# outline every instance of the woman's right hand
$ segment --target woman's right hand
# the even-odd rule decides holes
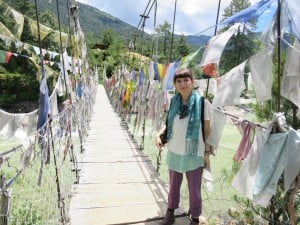
[[[156,138],[156,146],[159,150],[163,150],[162,147],[164,147],[164,146],[160,138],[160,137],[159,133]]]

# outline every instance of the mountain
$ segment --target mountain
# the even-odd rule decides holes
[[[106,29],[110,29],[112,30],[117,34],[126,38],[132,38],[135,33],[137,32],[137,28],[113,16],[94,7],[85,4],[79,3],[77,3],[79,7],[79,17],[82,28],[85,32],[89,34],[93,34],[94,37],[98,37],[101,36],[102,31]]]
[[[137,32],[137,28],[109,14],[89,5],[83,4],[78,2],[79,9],[80,21],[82,27],[86,32],[95,35],[93,36],[98,36],[101,31],[105,29],[110,29],[121,36],[125,37],[127,39],[132,37]],[[194,36],[190,35],[186,37],[186,39],[188,44],[194,46],[200,46],[206,43],[210,37],[205,35]],[[151,39],[151,34],[145,33],[144,39]],[[181,35],[175,35],[175,37],[179,37]]]
[[[206,44],[211,37],[210,36],[202,35],[197,36],[193,35],[187,35],[186,37],[186,41],[189,45],[194,46],[198,46],[198,47]]]
[[[111,30],[125,39],[125,40],[132,39],[135,34],[137,34],[137,28],[107,13],[89,5],[77,2],[79,9],[79,18],[81,26],[87,37],[92,38],[96,42],[100,42],[102,32],[107,29]],[[41,12],[48,10],[55,16],[57,15],[57,10],[56,1],[52,0],[49,4],[49,0],[37,0],[40,11]],[[206,43],[210,37],[203,35],[197,36],[187,36],[187,43],[192,46],[200,46]],[[68,24],[67,14],[67,0],[60,0],[58,4],[59,4],[60,14],[60,19],[66,28]],[[151,34],[145,33],[144,36],[145,39],[151,39]],[[32,0],[33,4],[36,0]],[[175,34],[175,37],[180,36]]]

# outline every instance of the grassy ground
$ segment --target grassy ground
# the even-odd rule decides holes
[[[6,161],[1,164],[1,173],[6,181],[10,180],[15,177],[14,182],[10,184],[9,190],[13,190],[11,197],[10,214],[10,224],[58,224],[57,222],[60,218],[59,210],[57,206],[58,197],[57,188],[57,177],[55,165],[53,159],[53,153],[51,148],[50,157],[50,164],[45,165],[42,170],[40,157],[41,153],[38,146],[31,156],[30,163],[23,169],[21,175],[16,177],[16,173],[22,169],[21,161],[22,155],[27,150],[23,147],[16,151],[9,153]],[[64,148],[62,146],[56,149],[56,158],[58,166],[58,176],[60,187],[60,194],[63,199],[64,206],[66,209],[67,214],[70,197],[70,189],[75,180],[75,174],[72,169],[74,168],[68,156],[64,162],[61,154],[57,154]],[[5,152],[21,144],[22,140],[15,138],[9,138],[0,135],[0,152]],[[74,151],[79,152],[79,142],[77,137],[73,134]],[[59,143],[64,144],[63,139]],[[56,142],[54,146],[58,146]]]
[[[17,139],[12,137],[13,138],[9,138],[2,136],[4,135],[0,135],[0,152],[4,152],[9,150],[13,148],[14,147],[18,146],[20,143],[21,142]]]

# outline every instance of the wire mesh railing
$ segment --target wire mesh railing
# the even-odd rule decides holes
[[[32,137],[24,144],[19,144],[15,147],[0,153],[0,172],[1,192],[0,225],[23,225],[27,224],[46,225],[69,224],[69,208],[73,184],[78,183],[79,179],[80,166],[78,160],[84,150],[83,145],[84,138],[87,134],[96,90],[93,90],[83,98],[71,105],[67,105],[60,113],[49,118],[46,124]]]

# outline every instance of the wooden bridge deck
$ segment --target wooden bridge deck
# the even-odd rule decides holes
[[[160,179],[149,159],[141,150],[137,149],[127,132],[123,127],[121,120],[112,107],[108,99],[103,86],[99,85],[96,97],[96,102],[88,136],[85,142],[85,151],[81,159],[78,159],[82,169],[80,175],[79,184],[74,185],[70,206],[70,212],[71,225],[94,225],[117,224],[143,224],[152,225],[157,224],[162,217],[167,207],[167,186]],[[188,218],[183,215],[184,211],[180,209],[175,212],[178,216],[174,225],[179,225],[189,224]]]

